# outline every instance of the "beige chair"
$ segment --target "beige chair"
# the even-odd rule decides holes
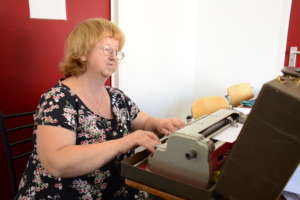
[[[227,91],[228,99],[229,103],[233,106],[237,106],[241,104],[239,103],[244,100],[248,100],[254,97],[252,87],[249,83],[241,83],[239,84],[233,85],[228,88]]]
[[[231,108],[231,105],[230,107],[229,103],[225,97],[221,96],[206,96],[208,97],[204,97],[197,100],[192,104],[191,113],[192,111],[192,116],[194,119],[211,113],[223,108]]]

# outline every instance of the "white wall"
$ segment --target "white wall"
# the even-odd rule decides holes
[[[280,74],[280,70],[283,66],[289,19],[291,0],[253,0],[249,1],[237,0],[228,0],[224,1],[216,0],[129,0],[123,1],[113,0],[113,18],[124,32],[126,37],[125,51],[126,56],[120,65],[119,71],[114,83],[132,98],[142,110],[152,115],[162,117],[178,117],[183,119],[190,111],[191,103],[199,97],[210,95],[225,95],[228,86],[241,82],[250,82],[253,86],[256,94],[263,84]]]

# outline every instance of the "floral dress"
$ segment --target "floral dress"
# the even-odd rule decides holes
[[[114,139],[120,138],[132,132],[131,127],[131,122],[137,115],[139,111],[138,107],[120,90],[115,88],[106,87],[111,99],[112,110],[114,119],[106,119],[92,112],[80,99],[77,95],[59,81],[55,86],[41,96],[40,103],[34,116],[35,127],[33,132],[34,140],[34,147],[33,152],[29,158],[28,162],[19,186],[19,190],[16,199],[22,200],[31,199],[58,199],[71,200],[75,199],[86,200],[91,200],[96,199],[101,200],[115,200],[124,199],[133,200],[146,199],[147,194],[124,185],[124,181],[120,175],[120,161],[133,153],[133,150],[117,156],[112,160],[100,168],[91,173],[81,176],[69,178],[58,178],[53,176],[43,167],[37,154],[36,143],[36,133],[37,125],[48,125],[61,127],[72,131],[76,133],[76,144],[79,145],[99,143]]]

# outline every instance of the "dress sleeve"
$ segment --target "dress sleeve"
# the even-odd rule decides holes
[[[112,102],[115,107],[113,108],[117,109],[116,113],[120,115],[119,118],[121,118],[125,115],[127,119],[128,120],[132,121],[133,120],[137,117],[137,115],[140,111],[140,110],[136,104],[121,90],[117,88],[112,88]]]
[[[57,88],[53,88],[53,89],[46,93],[42,95],[38,109],[36,120],[37,125],[48,125],[62,127],[72,131],[76,133],[77,125],[76,121],[77,117],[77,112],[75,108],[75,102],[70,94],[67,92]]]
[[[126,95],[124,93],[124,96],[128,109],[130,119],[133,120],[135,119],[140,111],[140,110],[136,104]]]

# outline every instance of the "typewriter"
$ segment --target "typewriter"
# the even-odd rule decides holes
[[[187,124],[185,127],[178,130],[167,138],[163,143],[156,146],[156,151],[148,157],[148,166],[151,171],[178,181],[181,182],[188,183],[196,187],[207,188],[212,184],[214,175],[221,167],[229,153],[233,143],[215,140],[214,137],[219,134],[228,129],[238,129],[245,120],[246,116],[239,112],[232,109],[221,109],[213,113],[197,119]]]

